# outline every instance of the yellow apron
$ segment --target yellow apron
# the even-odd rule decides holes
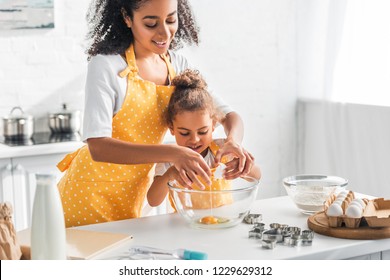
[[[62,171],[68,170],[58,184],[64,212],[66,227],[77,226],[140,217],[147,190],[151,184],[153,164],[122,165],[118,164],[96,162],[92,160],[87,144],[75,152],[66,156],[57,166]],[[166,109],[174,87],[156,85],[152,82],[146,81],[138,77],[138,73],[133,46],[126,50],[126,59],[128,66],[119,74],[122,78],[127,76],[127,93],[122,107],[113,118],[112,125],[112,138],[139,144],[161,144],[167,129],[162,119],[163,113]],[[168,69],[170,81],[174,78],[175,74],[172,66],[166,56],[162,55]]]
[[[207,209],[219,207],[234,202],[231,194],[214,193],[214,194],[209,193],[209,191],[226,190],[231,190],[231,181],[221,178],[214,178],[212,173],[211,178],[211,185],[207,186],[206,184],[205,187],[204,192],[200,193],[192,193],[190,198],[186,193],[179,194],[180,199],[183,205],[190,204],[193,209]],[[209,144],[209,148],[214,157],[219,149],[219,146],[213,141]],[[176,209],[171,196],[169,196],[170,203],[173,208]],[[223,157],[221,161],[222,163],[226,163],[226,157]],[[198,189],[198,187],[194,185],[193,189]],[[215,172],[215,167],[210,170]]]

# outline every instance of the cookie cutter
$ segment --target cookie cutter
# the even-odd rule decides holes
[[[274,249],[276,247],[276,243],[278,243],[274,240],[262,240],[262,247],[266,249]]]
[[[293,234],[290,236],[284,238],[284,242],[282,242],[286,245],[295,247],[296,246],[311,246],[314,236],[314,232],[310,230],[305,230],[298,234]]]
[[[262,221],[262,214],[252,214],[251,213],[247,214],[244,218],[244,222],[248,224],[252,224],[259,223]]]
[[[265,241],[276,241],[274,242],[279,243],[283,242],[283,237],[281,229],[277,228],[272,228],[274,229],[267,230],[263,232],[263,236],[262,240]]]
[[[302,234],[302,246],[311,246],[312,244],[312,243],[314,236],[314,232],[311,230],[303,230],[301,236]]]
[[[271,229],[283,229],[289,226],[285,224],[273,223],[271,223],[270,226]]]
[[[262,239],[262,235],[265,230],[265,224],[263,223],[254,223],[254,224],[253,228],[249,231],[249,238],[256,239]]]
[[[249,238],[252,239],[262,239],[263,230],[262,230],[259,228],[254,228],[249,231]]]
[[[298,236],[301,232],[301,228],[297,227],[289,227],[291,226],[287,227],[284,229],[286,232],[290,232],[292,234],[298,234]]]
[[[302,230],[302,235],[304,239],[311,239],[311,241],[314,237],[314,232],[311,230],[304,230],[303,232]]]
[[[287,245],[294,247],[298,246],[302,246],[302,237],[299,235],[295,236],[290,237],[289,243]]]
[[[301,233],[301,229],[298,227],[288,227],[290,226],[283,228],[282,231],[282,235],[285,237],[290,237],[296,235],[300,235]]]
[[[260,222],[254,221],[260,217],[261,220],[261,214],[247,214],[248,219],[245,222],[253,224],[253,228],[249,232],[249,238],[256,239],[261,239],[262,247],[268,249],[274,249],[277,243],[281,243],[285,245],[293,247],[300,246],[311,246],[314,236],[314,232],[311,230],[302,230],[299,227],[289,226],[285,224],[273,223],[269,224],[271,229],[265,230],[265,224]],[[254,216],[248,216],[250,215],[256,215]]]
[[[254,223],[253,226],[253,228],[257,228],[263,231],[265,230],[265,224],[263,223]]]

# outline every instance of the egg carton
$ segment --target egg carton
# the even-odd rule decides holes
[[[367,226],[372,228],[383,227],[390,227],[390,200],[385,200],[384,198],[380,198],[369,200],[365,198],[363,199],[365,206],[360,217],[350,217],[345,214],[349,204],[356,198],[353,192],[350,191],[341,204],[341,207],[343,211],[343,215],[333,216],[329,216],[327,213],[328,208],[333,204],[337,197],[333,195],[325,202],[324,207],[324,211],[326,216],[327,216],[329,227],[335,228],[339,227],[354,228],[358,228],[362,226]]]

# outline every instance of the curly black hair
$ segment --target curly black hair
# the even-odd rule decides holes
[[[208,91],[207,84],[204,79],[197,70],[187,69],[172,80],[172,84],[175,88],[171,96],[166,112],[163,113],[163,117],[167,125],[171,126],[176,116],[182,112],[207,111],[214,120],[217,121],[221,120],[225,115],[216,108],[212,97]]]
[[[88,32],[86,37],[90,44],[86,52],[88,55],[88,59],[98,54],[123,54],[133,41],[133,35],[131,31],[124,22],[122,11],[124,10],[131,19],[133,18],[133,11],[137,10],[144,4],[151,0],[92,0],[87,13]],[[199,43],[199,38],[198,36],[199,30],[190,6],[187,0],[178,0],[178,29],[170,45],[170,49],[177,49],[182,47],[184,42],[190,45]]]

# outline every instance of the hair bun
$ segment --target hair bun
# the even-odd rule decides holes
[[[181,89],[197,89],[195,88],[201,89],[205,89],[207,88],[207,84],[197,70],[191,70],[187,69],[182,73],[178,76],[173,79],[172,81],[172,85],[176,86],[176,88]]]

